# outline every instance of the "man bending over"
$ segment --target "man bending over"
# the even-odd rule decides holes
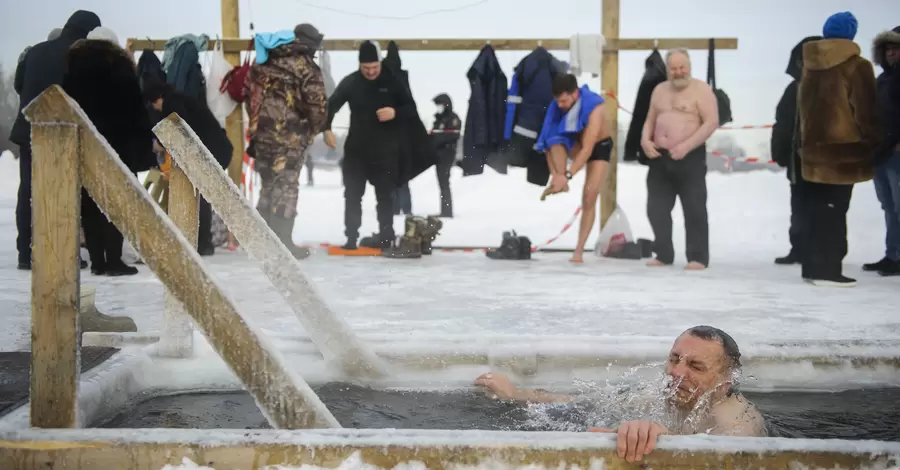
[[[732,337],[720,329],[708,326],[696,326],[685,331],[676,339],[670,351],[664,372],[668,380],[663,397],[644,397],[648,416],[658,398],[664,399],[666,419],[626,421],[615,429],[591,428],[591,432],[618,433],[618,455],[630,462],[639,461],[655,447],[658,436],[666,434],[700,434],[763,437],[767,435],[763,418],[755,406],[738,392],[738,379],[741,371],[740,350]],[[477,378],[475,384],[487,387],[497,398],[534,403],[567,403],[575,401],[576,397],[533,390],[517,389],[503,374],[487,373]]]
[[[548,107],[541,133],[537,140],[535,149],[546,153],[551,176],[550,186],[543,192],[542,199],[551,194],[568,191],[568,181],[583,168],[587,168],[583,192],[581,220],[577,245],[570,262],[582,263],[585,244],[593,226],[600,187],[605,180],[613,143],[604,115],[603,98],[585,85],[579,89],[576,77],[570,74],[555,75],[552,83],[553,103]],[[567,162],[570,158],[573,164],[567,169]]]

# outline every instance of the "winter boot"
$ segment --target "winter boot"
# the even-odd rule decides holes
[[[491,259],[500,260],[513,260],[518,259],[522,256],[521,241],[515,231],[509,231],[507,232],[503,232],[503,236],[501,244],[499,248],[491,248],[486,251],[486,256]]]
[[[383,250],[390,249],[392,245],[392,239],[383,237],[381,234],[372,234],[371,236],[365,237],[360,240],[359,245],[360,247],[381,249]]]
[[[125,316],[110,316],[100,313],[97,309],[94,302],[96,288],[92,286],[82,286],[80,300],[80,320],[82,333],[87,332],[116,332],[120,333],[131,332],[136,332],[137,328],[133,319]]]
[[[890,267],[890,264],[894,262],[885,256],[884,258],[877,262],[864,264],[862,268],[863,271],[872,272],[877,272]]]
[[[309,257],[310,253],[308,249],[303,247],[299,247],[293,242],[292,235],[294,224],[294,218],[286,218],[274,215],[269,215],[269,225],[279,239],[289,250],[295,259],[304,259]]]
[[[798,255],[792,250],[785,256],[776,258],[774,261],[776,265],[788,265],[799,264],[801,261]]]
[[[421,236],[422,243],[421,250],[423,255],[431,255],[433,242],[438,236],[443,225],[442,221],[437,216],[429,216],[424,219],[420,217],[415,217],[419,223],[419,232]]]
[[[878,274],[882,276],[888,277],[893,276],[900,276],[900,261],[889,260],[890,263],[878,270]]]
[[[519,255],[517,259],[524,260],[531,259],[532,247],[532,243],[530,239],[526,236],[518,236],[518,253]]]
[[[347,242],[341,247],[341,249],[346,250],[355,250],[358,248],[357,241],[355,238],[348,238]]]
[[[382,252],[382,256],[386,258],[399,259],[417,259],[422,257],[421,244],[420,239],[411,236],[403,235],[388,249]]]

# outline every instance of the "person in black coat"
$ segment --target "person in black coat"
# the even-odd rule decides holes
[[[797,97],[798,88],[802,72],[803,55],[802,51],[804,43],[822,39],[820,35],[805,38],[792,49],[789,63],[785,72],[792,78],[777,106],[775,121],[772,128],[772,136],[770,141],[772,158],[779,166],[787,168],[786,174],[791,186],[791,213],[789,233],[791,249],[787,255],[775,259],[775,263],[781,265],[801,264],[804,254],[804,242],[807,230],[804,223],[803,198],[803,191],[806,186],[801,174],[801,163],[799,150],[800,142]]]
[[[459,117],[453,110],[451,99],[447,94],[443,93],[436,96],[433,100],[437,108],[432,131],[433,143],[438,155],[437,168],[437,177],[440,189],[441,205],[440,217],[453,218],[452,199],[450,185],[450,172],[455,162],[458,143],[460,138],[461,122]]]
[[[116,44],[105,39],[88,39],[77,41],[69,50],[62,86],[65,92],[77,102],[99,132],[103,136],[132,173],[146,171],[157,165],[152,146],[153,135],[148,117],[142,99],[135,65],[128,53]],[[122,259],[123,235],[107,218],[87,192],[82,190],[82,221],[87,249],[90,255],[92,274],[113,276],[132,275],[138,272],[137,268],[125,265]]]
[[[31,270],[31,172],[32,158],[30,136],[30,125],[21,112],[23,108],[50,86],[61,83],[65,70],[66,57],[70,47],[75,41],[85,38],[89,32],[102,24],[98,16],[92,12],[80,10],[72,14],[57,38],[40,43],[30,48],[18,65],[15,73],[14,88],[19,96],[19,110],[8,140],[20,146],[20,181],[16,211],[18,263],[18,269]],[[82,262],[82,268],[87,267],[86,263]]]
[[[226,133],[208,107],[190,97],[175,91],[173,87],[164,81],[152,80],[146,83],[143,92],[145,102],[150,106],[153,122],[155,123],[173,113],[177,113],[196,134],[223,168],[227,168],[232,158],[233,147]],[[212,239],[212,209],[208,201],[201,196],[198,201],[199,211],[198,236],[198,253],[204,256],[213,255],[215,250]]]

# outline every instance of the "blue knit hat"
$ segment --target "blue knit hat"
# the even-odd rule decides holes
[[[858,24],[857,20],[853,14],[849,12],[843,12],[832,15],[827,19],[823,28],[823,35],[824,39],[844,39],[853,40],[858,30]]]

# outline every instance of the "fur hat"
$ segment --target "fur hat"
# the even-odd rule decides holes
[[[117,36],[110,28],[99,26],[88,33],[87,39],[92,40],[105,40],[115,44],[119,46],[119,41]]]

